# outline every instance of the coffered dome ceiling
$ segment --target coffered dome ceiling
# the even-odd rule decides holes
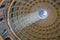
[[[60,0],[17,0],[15,1],[15,0],[12,3],[10,6],[7,14],[8,16],[7,17],[8,18],[8,25],[9,25],[11,31],[12,31],[12,32],[15,36],[18,37],[19,39],[21,39],[21,40],[60,40]],[[46,14],[46,13],[48,13]],[[43,16],[41,17],[41,16]],[[42,11],[41,10],[42,10]],[[41,11],[41,12],[40,11]],[[39,14],[40,13],[40,14]]]

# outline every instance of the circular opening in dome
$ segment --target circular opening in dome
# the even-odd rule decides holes
[[[38,14],[40,19],[46,19],[48,16],[48,14],[46,10],[42,9],[40,11],[39,9],[39,14]]]

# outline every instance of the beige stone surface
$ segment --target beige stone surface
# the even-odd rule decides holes
[[[3,40],[2,36],[0,34],[0,40]]]
[[[4,1],[5,0],[0,0],[0,6]]]

